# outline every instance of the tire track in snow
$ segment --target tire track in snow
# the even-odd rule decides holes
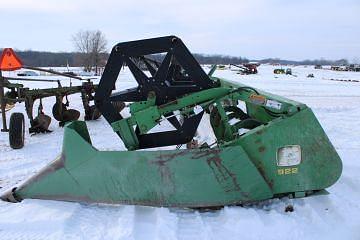
[[[101,205],[94,204],[96,205],[80,205],[73,213],[69,219],[65,223],[63,235],[65,239],[131,239],[133,221],[128,222],[129,216],[133,215],[133,207]]]
[[[174,240],[178,239],[176,232],[177,219],[176,214],[173,213],[167,208],[146,207],[142,206],[134,206],[133,227],[133,239],[137,240],[148,239],[165,239]]]
[[[1,214],[7,214],[6,218],[0,218],[0,239],[32,239],[36,240],[41,239],[63,239],[62,222],[63,224],[64,219],[68,218],[74,208],[77,204],[71,204],[60,202],[32,200],[25,200],[21,203],[9,203],[1,202],[0,205],[1,209],[5,208],[4,212],[0,211]],[[11,215],[6,213],[11,212]]]
[[[205,225],[198,211],[191,212],[191,209],[190,211],[186,211],[178,213],[177,216],[178,216],[177,231],[176,235],[178,240],[190,240],[194,239],[199,240],[203,240],[210,239],[211,235]]]

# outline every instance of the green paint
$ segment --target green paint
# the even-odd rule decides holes
[[[61,157],[37,176],[21,186],[14,193],[19,199],[28,198],[55,199],[73,201],[119,203],[164,206],[197,207],[227,205],[256,201],[289,194],[299,197],[315,193],[334,184],[340,176],[342,169],[342,162],[313,113],[306,105],[242,85],[221,80],[221,87],[190,94],[161,106],[155,106],[155,96],[151,96],[147,101],[131,104],[131,117],[116,122],[111,126],[120,135],[129,151],[99,151],[92,147],[85,123],[77,121],[65,126],[63,151]],[[141,133],[145,133],[155,126],[163,115],[177,110],[181,112],[191,114],[195,105],[200,105],[205,109],[217,109],[218,115],[211,117],[211,124],[219,143],[217,147],[183,150],[135,151],[139,146],[134,130],[134,125],[139,125]],[[232,125],[228,121],[237,114],[226,114],[225,105],[239,101],[245,102],[248,114],[262,124],[241,135],[237,132],[247,124],[240,123]],[[292,166],[279,166],[279,150],[289,146],[301,146],[301,162]],[[289,159],[296,153],[290,153]]]

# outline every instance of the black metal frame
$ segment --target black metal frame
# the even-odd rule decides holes
[[[110,124],[114,122],[122,119],[121,114],[114,109],[112,102],[118,101],[131,102],[146,101],[150,92],[155,93],[156,97],[156,105],[160,106],[187,94],[219,86],[219,83],[212,81],[204,71],[181,40],[181,39],[175,36],[164,37],[119,43],[113,48],[107,63],[95,95],[95,103],[97,107],[102,113],[105,118]],[[189,142],[193,137],[200,122],[203,113],[191,116],[184,116],[184,120],[183,125],[179,123],[176,117],[165,116],[168,120],[177,130],[146,134],[140,134],[137,128],[136,132],[139,142],[139,148],[147,148],[183,144]],[[126,65],[128,66],[138,84],[136,88],[128,89],[120,92],[112,93],[121,68]],[[150,59],[147,55],[165,53],[164,59],[161,63]],[[143,65],[150,73],[150,78],[145,74]]]
[[[79,86],[75,86],[65,87],[61,86],[60,81],[58,80],[30,79],[17,78],[7,77],[3,77],[0,70],[0,104],[2,115],[3,126],[1,131],[8,132],[8,129],[6,121],[6,116],[5,107],[7,103],[19,103],[24,102],[25,104],[26,113],[30,122],[29,134],[30,133],[48,132],[48,131],[38,127],[35,121],[33,114],[33,108],[35,100],[42,100],[43,98],[52,97],[54,96],[57,99],[55,104],[59,105],[59,114],[60,116],[67,106],[63,102],[63,98],[69,95],[80,93],[83,101],[83,105],[85,112],[85,119],[90,113],[90,101],[94,100],[93,96],[96,89],[98,85],[94,85],[92,81],[88,79]],[[34,81],[49,82],[53,82],[58,84],[57,88],[34,89],[30,89],[25,87],[21,84],[12,84],[8,80]],[[4,93],[5,87],[11,91],[12,95],[11,97],[6,97]],[[42,108],[41,103],[38,108]],[[63,109],[63,104],[66,107]],[[56,118],[55,116],[53,111],[54,118]]]

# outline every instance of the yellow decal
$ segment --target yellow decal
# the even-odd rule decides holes
[[[277,171],[278,175],[282,175],[297,174],[298,172],[298,168],[285,168],[281,169],[278,169]]]
[[[264,105],[266,101],[266,98],[264,96],[255,94],[252,94],[249,98],[252,103],[259,105]]]

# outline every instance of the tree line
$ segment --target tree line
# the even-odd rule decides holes
[[[259,63],[279,64],[286,65],[329,65],[344,66],[349,64],[349,63],[347,59],[331,60],[324,59],[306,60],[301,61],[285,60],[277,58],[270,58],[266,59],[258,60]]]
[[[35,51],[29,50],[23,51],[15,50],[16,53],[25,65],[31,66],[44,67],[64,67],[68,65],[72,67],[84,67],[84,53],[76,52],[51,52]],[[214,55],[194,54],[195,57],[200,64],[240,64],[249,62],[247,58],[227,56],[218,55]],[[99,57],[98,66],[104,66],[109,55],[108,53],[102,53]],[[159,55],[157,56],[153,56],[154,60],[162,60],[163,56]]]
[[[76,52],[53,52],[35,51],[29,50],[23,51],[15,50],[16,53],[25,65],[31,66],[44,67],[64,67],[68,65],[72,67],[84,67],[83,57],[84,53]],[[223,55],[194,54],[194,56],[200,64],[239,64],[246,63],[250,61],[255,61],[263,64],[266,63],[274,64],[291,65],[347,65],[348,63],[347,59],[333,60],[320,59],[318,60],[313,60],[295,61],[273,58],[258,60],[250,60],[246,58],[242,57],[225,56]],[[100,67],[104,66],[109,55],[108,53],[102,53],[97,57],[99,58],[98,63]],[[155,60],[159,60],[163,57],[160,55],[158,56],[154,56]]]
[[[99,30],[81,30],[72,36],[72,41],[77,52],[52,52],[34,51],[30,50],[26,51],[16,51],[18,55],[22,60],[25,65],[40,67],[62,67],[66,66],[77,67],[83,67],[85,71],[95,70],[96,74],[99,67],[104,67],[109,56],[107,49],[107,41],[105,35]],[[241,64],[250,62],[254,62],[287,65],[348,65],[349,63],[346,59],[334,60],[318,59],[320,60],[309,60],[299,61],[285,60],[277,58],[271,58],[259,60],[248,60],[247,58],[243,57],[228,56],[216,54],[211,55],[207,54],[194,54],[194,56],[200,64],[220,64],[224,65],[233,64]],[[150,57],[157,61],[162,61],[165,55],[163,54],[155,54]]]

